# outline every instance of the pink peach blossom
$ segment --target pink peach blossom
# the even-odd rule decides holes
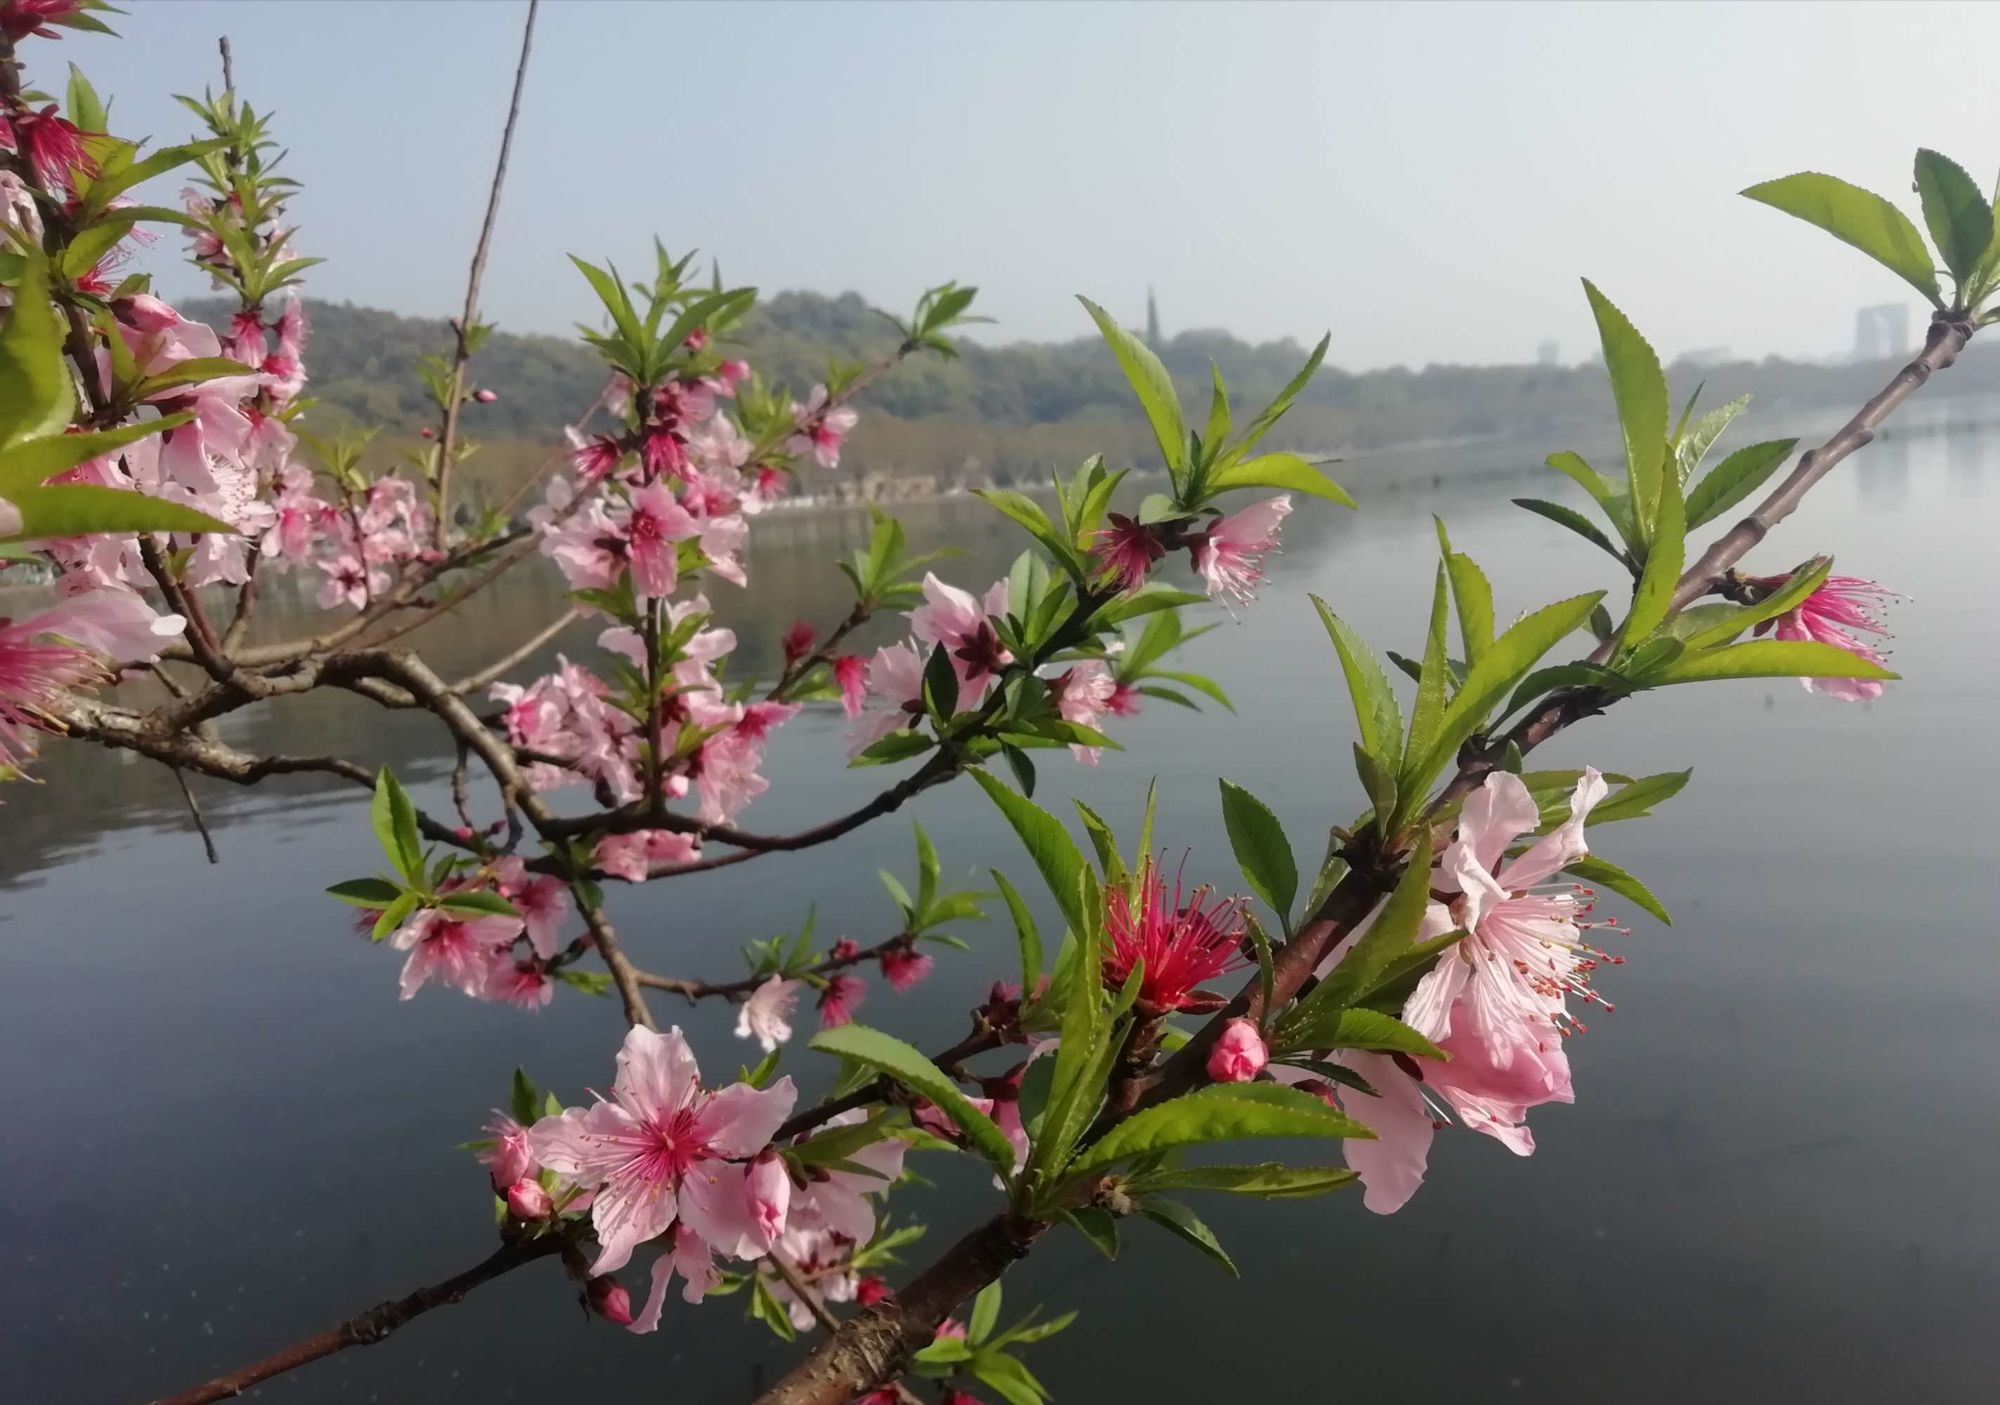
[[[1848,576],[1829,576],[1800,603],[1775,622],[1775,637],[1785,641],[1826,643],[1877,665],[1885,664],[1885,655],[1861,635],[1888,638],[1880,610],[1898,596],[1871,580]],[[1883,695],[1885,685],[1881,679],[1847,678],[1800,678],[1803,688],[1840,701],[1871,701]],[[1787,578],[1770,576],[1757,582],[1770,590],[1784,586]],[[1772,627],[1768,622],[1759,632]]]
[[[792,1019],[796,1008],[801,982],[774,976],[761,983],[740,1008],[735,1032],[738,1038],[755,1039],[767,1054],[789,1041],[793,1034]]]
[[[761,1153],[794,1107],[797,1092],[788,1076],[765,1090],[741,1083],[711,1093],[702,1087],[695,1058],[677,1026],[662,1035],[640,1026],[626,1035],[610,1100],[539,1120],[530,1130],[530,1145],[543,1165],[597,1193],[590,1210],[600,1249],[592,1271],[601,1274],[623,1267],[638,1244],[657,1238],[679,1220],[709,1244],[732,1248],[753,1232],[746,1201],[746,1162]]]
[[[399,981],[400,999],[409,1000],[429,981],[436,979],[470,996],[485,997],[496,965],[523,929],[521,919],[497,915],[468,917],[433,908],[421,910],[388,938],[393,948],[410,952]]]
[[[1276,547],[1281,523],[1292,509],[1290,495],[1279,495],[1214,521],[1191,547],[1192,567],[1206,580],[1210,596],[1226,596],[1241,604],[1249,603],[1263,578],[1262,558]]]

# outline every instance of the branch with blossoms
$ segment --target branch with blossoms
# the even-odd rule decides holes
[[[1081,838],[1033,796],[1052,757],[1093,765],[1142,700],[1229,702],[1218,683],[1172,665],[1194,604],[1250,605],[1295,502],[1353,503],[1317,461],[1263,444],[1319,369],[1325,342],[1266,408],[1240,421],[1219,375],[1199,427],[1151,349],[1085,302],[1157,441],[1165,480],[1142,494],[1099,458],[1053,478],[1048,494],[982,493],[1025,537],[1006,576],[977,589],[946,581],[885,514],[842,570],[854,599],[829,627],[788,632],[776,680],[738,677],[706,592],[747,584],[746,543],[761,512],[840,458],[861,391],[907,356],[951,353],[974,291],[951,283],[927,290],[877,367],[837,368],[801,398],[760,378],[732,341],[755,300],[657,246],[646,278],[575,262],[602,315],[582,335],[606,362],[607,392],[573,429],[523,521],[507,505],[454,534],[450,482],[471,392],[489,208],[450,353],[423,368],[443,417],[428,452],[386,472],[361,438],[309,440],[302,272],[270,127],[235,91],[189,103],[208,134],[157,152],[107,133],[108,109],[78,73],[59,102],[24,87],[14,46],[104,24],[91,0],[0,0],[0,182],[7,316],[0,328],[0,536],[57,571],[58,605],[0,628],[0,765],[20,772],[51,735],[101,744],[234,784],[305,772],[368,788],[383,871],[333,884],[372,938],[399,952],[402,998],[436,987],[536,1010],[558,991],[615,996],[626,1028],[609,1097],[573,1105],[519,1072],[480,1144],[501,1246],[474,1266],[173,1399],[211,1401],[395,1330],[518,1266],[555,1257],[592,1315],[640,1334],[729,1295],[784,1342],[826,1334],[761,1402],[905,1401],[925,1381],[949,1404],[1048,1397],[1021,1352],[1072,1319],[1001,1321],[1001,1276],[1049,1235],[1075,1232],[1109,1256],[1143,1223],[1235,1268],[1187,1198],[1208,1192],[1300,1200],[1358,1184],[1365,1209],[1392,1214],[1422,1186],[1433,1137],[1455,1123],[1528,1155],[1533,1109],[1575,1097],[1569,1057],[1622,927],[1597,906],[1609,894],[1666,919],[1649,887],[1593,849],[1596,825],[1645,816],[1689,777],[1527,768],[1528,754],[1575,723],[1658,687],[1787,676],[1840,701],[1880,695],[1883,590],[1816,555],[1783,571],[1746,569],[1746,556],[1987,322],[2000,273],[1993,209],[1955,164],[1923,151],[1914,170],[1929,240],[1888,202],[1822,175],[1792,176],[1745,192],[1862,248],[1937,306],[1923,353],[1699,554],[1690,545],[1793,463],[1789,438],[1709,457],[1744,405],[1675,411],[1657,356],[1622,311],[1587,283],[1626,454],[1622,473],[1551,456],[1598,514],[1540,498],[1520,505],[1612,556],[1614,588],[1552,602],[1501,628],[1491,582],[1442,526],[1427,631],[1410,657],[1377,654],[1329,603],[1316,601],[1356,717],[1351,759],[1366,805],[1312,870],[1264,803],[1225,779],[1220,801],[1240,881],[1168,870],[1151,803],[1129,843],[1080,802]],[[656,972],[659,933],[613,924],[608,882],[645,883],[833,843],[969,772],[1016,833],[1060,923],[1049,928],[1002,869],[987,894],[952,890],[921,827],[914,885],[885,879],[898,916],[884,940],[815,942],[816,922],[745,946],[746,976]],[[450,747],[452,810],[429,815],[389,770],[362,757],[256,755],[221,740],[218,720],[328,687],[435,719]],[[571,620],[597,617],[596,651],[512,682],[560,626],[524,633],[487,666],[453,682],[403,641],[533,556],[564,577]],[[851,764],[903,768],[873,799],[790,835],[745,829],[772,731],[816,706],[843,708]],[[1018,954],[952,1046],[930,1055],[861,1020],[869,964],[906,1000],[991,897],[1004,904]],[[1000,1195],[995,1211],[912,1276],[891,1273],[924,1229],[889,1216],[911,1156],[975,1157]],[[194,263],[238,297],[226,336],[183,318],[121,263],[147,223],[179,225]],[[654,1021],[648,993],[738,1004],[737,1036],[762,1054],[732,1082],[707,1081],[685,1036]],[[277,646],[245,643],[260,572],[301,572],[337,621]],[[807,1104],[787,1063],[809,991],[829,1086]],[[163,687],[152,708],[91,696],[123,671],[146,669]],[[197,171],[181,209],[134,203],[144,181]],[[1327,1146],[1317,1165],[1250,1159],[1275,1138]],[[870,623],[905,635],[865,655],[842,651]],[[233,590],[234,613],[217,629],[202,593]],[[1199,592],[1161,579],[1181,551]]]

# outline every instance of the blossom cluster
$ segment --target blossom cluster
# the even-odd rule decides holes
[[[862,1279],[850,1266],[853,1250],[875,1237],[877,1218],[873,1197],[887,1191],[901,1176],[906,1142],[890,1133],[847,1152],[835,1167],[813,1165],[772,1143],[796,1104],[796,1090],[787,1076],[764,1088],[745,1081],[714,1089],[704,1086],[694,1054],[677,1027],[661,1034],[638,1026],[626,1035],[610,1095],[588,1107],[569,1108],[524,1126],[503,1112],[486,1128],[492,1139],[481,1157],[514,1218],[531,1222],[586,1216],[597,1247],[589,1265],[589,1299],[599,1313],[639,1333],[657,1328],[671,1282],[679,1276],[684,1301],[698,1304],[721,1280],[717,1259],[753,1265],[773,1255],[814,1283],[820,1296],[839,1303],[863,1297]],[[644,1246],[658,1244],[645,1303],[635,1314],[627,1291],[613,1277]],[[864,1112],[838,1114],[798,1138],[865,1123]],[[811,1324],[808,1308],[779,1283],[776,1291],[800,1328]]]

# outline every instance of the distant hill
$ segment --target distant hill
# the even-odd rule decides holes
[[[1155,451],[1122,378],[1100,341],[1089,336],[1064,343],[964,344],[960,359],[916,358],[868,392],[851,455],[855,471],[950,482],[967,477],[1032,478],[1099,450],[1118,463],[1149,461]],[[1329,453],[1350,453],[1397,444],[1503,434],[1548,437],[1552,449],[1581,427],[1606,428],[1610,409],[1602,367],[1438,365],[1359,373],[1324,366],[1271,444]],[[310,390],[325,411],[394,433],[411,433],[430,419],[411,366],[417,356],[449,345],[446,323],[344,304],[311,303]],[[499,401],[478,411],[471,430],[485,440],[551,443],[602,387],[603,373],[595,356],[573,340],[501,331],[474,360],[475,381],[498,391]],[[831,357],[871,360],[892,348],[895,334],[858,296],[785,291],[766,300],[740,330],[743,353],[765,375],[804,393]],[[1774,437],[1787,431],[1768,412],[1789,407],[1860,403],[1888,377],[1890,363],[1827,366],[1772,359],[1670,369],[1677,397],[1706,380],[1705,406],[1751,390],[1759,396],[1757,433]],[[1223,331],[1191,329],[1156,347],[1197,421],[1207,410],[1210,362],[1221,368],[1239,416],[1254,412],[1294,374],[1308,350],[1290,341],[1249,344]],[[196,301],[191,315],[225,317],[220,304]],[[1959,374],[1950,387],[1983,388],[1988,377]],[[1976,346],[1968,360],[1996,356]]]

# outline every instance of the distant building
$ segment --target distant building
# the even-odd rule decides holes
[[[1909,308],[1904,304],[1887,304],[1863,307],[1857,310],[1853,359],[1859,362],[1876,361],[1904,355],[1910,349]]]
[[[1162,343],[1162,337],[1156,299],[1153,288],[1149,285],[1147,297],[1147,308],[1145,341],[1148,346],[1157,351]]]
[[[1559,344],[1554,338],[1542,340],[1536,351],[1536,363],[1542,366],[1555,366],[1559,364],[1560,350]]]

